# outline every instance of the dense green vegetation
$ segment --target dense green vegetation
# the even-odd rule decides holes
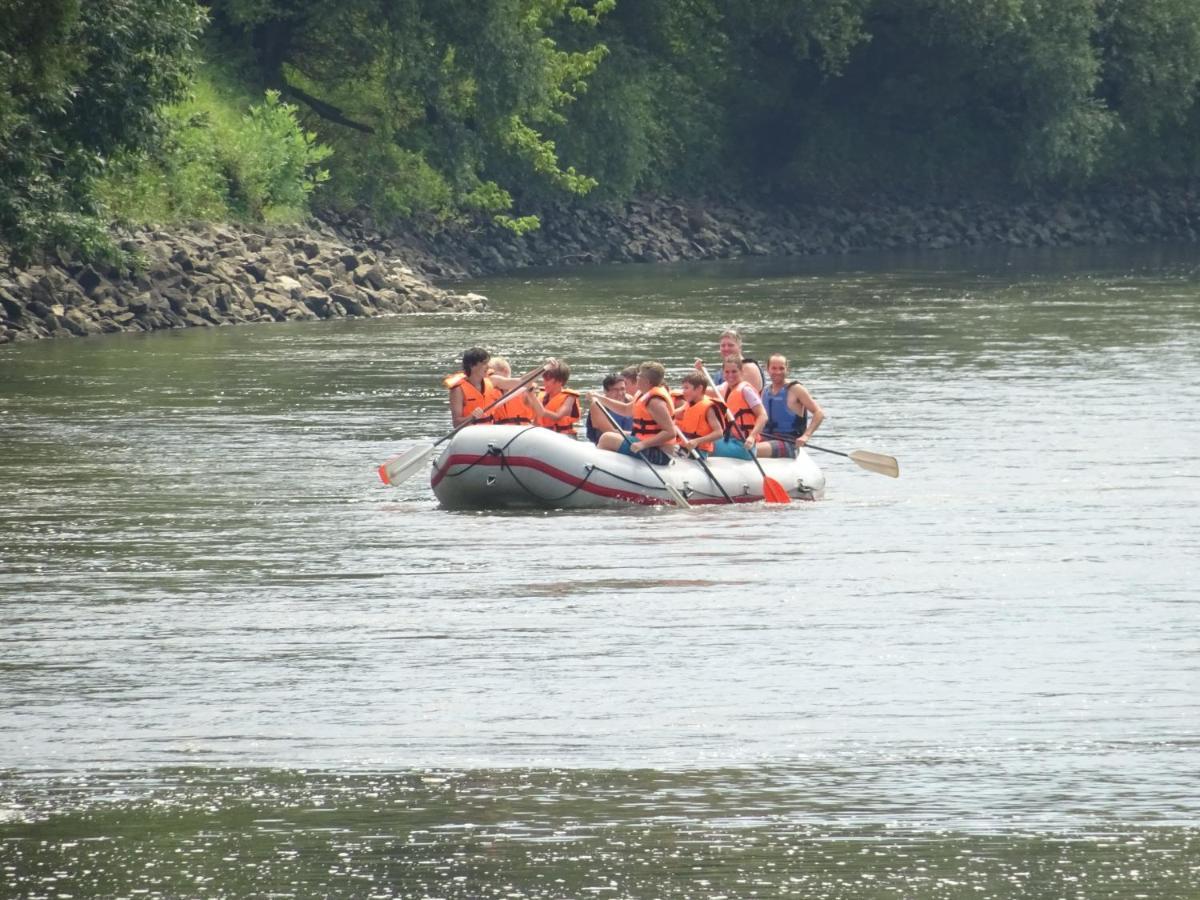
[[[47,244],[76,244],[100,253],[108,218],[154,221],[188,218],[284,219],[302,215],[308,205],[394,217],[486,214],[518,231],[537,226],[530,213],[545,203],[617,200],[642,192],[853,202],[885,196],[934,198],[1083,188],[1115,182],[1191,178],[1200,162],[1200,4],[1185,0],[348,0],[339,2],[248,0],[71,0],[0,0],[0,234],[23,256]]]

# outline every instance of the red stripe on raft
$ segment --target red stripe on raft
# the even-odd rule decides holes
[[[668,497],[657,497],[614,488],[605,487],[565,472],[536,457],[461,454],[452,454],[446,461],[444,465],[436,469],[431,479],[431,485],[436,488],[451,467],[459,465],[522,468],[532,469],[552,477],[570,486],[602,497],[619,499],[643,505],[670,505],[674,502]],[[714,504],[727,504],[723,497],[688,499],[693,505]],[[735,502],[756,502],[762,500],[763,496],[740,496],[734,498]]]

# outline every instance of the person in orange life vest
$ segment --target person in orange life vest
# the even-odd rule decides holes
[[[623,412],[627,406],[633,417],[632,436],[624,438],[614,431],[603,434],[597,444],[598,448],[630,455],[640,454],[652,463],[662,465],[669,463],[670,457],[667,452],[677,441],[675,430],[674,412],[669,393],[664,386],[665,369],[661,363],[649,361],[640,365],[637,383],[639,392],[632,404],[621,404],[595,392],[589,394],[593,401]]]
[[[601,435],[605,433],[615,431],[597,403],[591,403],[586,425],[586,437],[593,443],[598,443]],[[621,374],[613,373],[604,378],[602,384],[604,396],[614,401],[623,403],[627,401],[627,397],[624,378]],[[627,431],[632,427],[632,417],[612,412],[620,427]]]
[[[682,381],[682,392],[686,405],[676,410],[676,420],[685,440],[683,447],[696,450],[701,456],[706,457],[714,450],[714,442],[722,436],[724,428],[724,417],[721,402],[707,395],[707,381],[701,374],[695,372],[685,375]]]
[[[731,326],[721,334],[719,341],[720,358],[724,360],[730,356],[737,356],[743,358],[742,371],[742,380],[749,384],[756,392],[761,393],[765,383],[765,375],[761,366],[758,361],[744,356],[742,338],[741,333]],[[714,380],[718,387],[724,383],[723,370],[715,375]],[[698,358],[695,363],[697,368],[702,368],[703,362]]]
[[[517,395],[494,408],[492,412],[492,417],[495,424],[518,424],[522,425],[533,424],[534,414],[529,396],[533,391],[532,385],[526,392]],[[498,356],[491,358],[489,375],[496,382],[511,379],[511,366],[506,358]]]
[[[492,419],[491,411],[486,409],[502,396],[503,389],[494,383],[487,373],[491,354],[483,348],[473,347],[464,352],[462,360],[462,372],[447,376],[443,383],[449,390],[449,400],[453,426],[457,427],[472,418],[481,423],[490,423]]]
[[[777,353],[768,358],[769,384],[761,396],[769,418],[764,432],[769,437],[757,444],[757,456],[762,457],[795,457],[800,447],[804,446],[825,418],[823,410],[803,385],[796,381],[788,381],[788,366],[786,357]]]
[[[573,437],[575,433],[575,425],[581,417],[581,411],[578,393],[564,387],[570,376],[570,369],[566,363],[557,359],[543,374],[543,390],[530,396],[536,424]]]
[[[733,423],[724,436],[714,444],[713,456],[750,459],[755,450],[758,439],[768,421],[767,413],[759,396],[750,385],[742,380],[743,360],[737,356],[726,357],[723,368],[724,382],[719,389],[728,411]]]

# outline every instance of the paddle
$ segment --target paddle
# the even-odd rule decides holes
[[[863,450],[855,450],[847,453],[818,446],[807,442],[804,447],[848,458],[864,469],[894,478],[899,478],[899,469],[898,462],[894,457]],[[794,437],[771,434],[767,437],[787,441],[794,441]]]
[[[791,498],[780,483],[766,474],[754,451],[749,451],[751,459],[760,472],[762,479],[765,502],[786,504],[791,502]],[[709,385],[719,395],[715,384],[709,373],[703,366],[698,366]],[[726,415],[736,432],[744,440],[745,436],[731,415],[726,411]]]
[[[652,463],[639,451],[635,451],[635,455],[643,461],[663,486],[671,498],[673,503],[680,508],[690,508],[690,504],[677,488],[665,481]],[[615,430],[627,441],[632,443],[632,439],[626,433],[617,422],[609,410],[598,400],[593,400],[601,409],[603,413]]]
[[[384,484],[396,486],[415,473],[434,451],[436,447],[452,437],[464,428],[476,422],[473,417],[469,417],[435,442],[417,445],[386,461],[378,467],[378,473]],[[544,364],[524,375],[513,388],[482,410],[486,412],[512,398],[546,370],[548,364]]]
[[[698,463],[709,478],[718,489],[728,503],[732,504],[735,502],[708,466],[702,454],[694,448],[687,447],[686,449],[690,457]],[[676,432],[680,439],[686,442],[687,438],[677,425]]]

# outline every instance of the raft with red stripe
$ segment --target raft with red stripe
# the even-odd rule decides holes
[[[672,504],[667,491],[641,459],[599,449],[593,444],[535,426],[511,425],[473,425],[455,435],[432,466],[431,486],[442,506],[452,509],[505,508],[605,508]],[[760,459],[767,476],[779,482],[793,499],[819,500],[825,490],[825,475],[803,450],[796,459]],[[693,505],[728,504],[726,498],[695,460],[679,458],[654,469]],[[752,461],[713,457],[707,461],[709,468],[736,504],[763,501],[762,476]]]

